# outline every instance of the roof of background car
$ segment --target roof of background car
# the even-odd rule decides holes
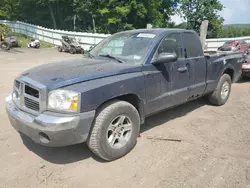
[[[181,32],[186,31],[193,32],[195,31],[183,29],[173,28],[153,28],[151,29],[138,29],[123,31],[117,33],[134,33],[143,32],[147,32],[157,34],[165,33],[169,31],[183,31]]]

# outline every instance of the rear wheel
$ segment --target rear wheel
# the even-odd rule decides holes
[[[221,77],[219,82],[216,88],[212,94],[210,95],[209,96],[209,101],[213,104],[217,106],[219,106],[224,105],[227,101],[229,97],[231,92],[231,88],[232,82],[231,77],[227,74],[223,74]]]
[[[127,154],[133,149],[136,144],[139,133],[140,125],[140,119],[139,114],[135,107],[129,103],[124,101],[114,101],[109,103],[102,107],[95,120],[92,130],[88,139],[87,143],[92,152],[101,158],[107,161],[111,161],[119,158]]]

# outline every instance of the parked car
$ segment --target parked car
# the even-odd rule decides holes
[[[217,49],[220,51],[240,51],[240,53],[245,54],[249,54],[250,50],[250,45],[244,40],[232,40],[225,42],[225,43]]]
[[[111,161],[122,157],[131,151],[136,144],[141,125],[144,124],[145,118],[156,113],[201,97],[206,96],[212,104],[219,106],[224,105],[230,96],[231,84],[241,76],[241,67],[243,59],[243,55],[239,53],[204,54],[199,38],[196,32],[190,30],[170,29],[141,29],[116,33],[106,38],[84,55],[83,59],[70,60],[61,62],[42,65],[25,71],[15,78],[13,91],[6,99],[6,107],[10,122],[17,131],[29,137],[35,142],[42,145],[52,147],[59,147],[86,142],[93,153],[105,160]]]

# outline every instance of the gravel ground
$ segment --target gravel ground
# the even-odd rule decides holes
[[[250,82],[246,81],[234,84],[230,98],[227,104],[221,107],[210,106],[204,99],[197,100],[168,111],[158,114],[147,119],[146,123],[142,128],[140,137],[136,146],[128,155],[114,162],[106,163],[99,160],[90,152],[85,144],[61,148],[47,148],[35,144],[27,138],[22,138],[11,126],[7,118],[4,106],[4,99],[11,91],[14,77],[24,70],[43,63],[66,59],[80,58],[80,55],[72,55],[65,53],[59,53],[54,49],[41,50],[25,49],[19,49],[8,52],[0,51],[0,117],[2,122],[0,132],[0,188],[50,187],[61,188],[67,187],[72,188],[126,188],[130,187],[135,188],[195,188],[250,188],[250,126],[249,122],[250,102],[248,98],[250,91]],[[182,142],[148,139],[149,136],[178,139]]]

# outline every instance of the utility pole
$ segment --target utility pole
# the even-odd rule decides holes
[[[75,15],[74,13],[73,23],[74,27],[74,32],[76,29],[76,21],[77,13],[78,12],[74,11]],[[77,0],[74,0],[73,3],[74,9],[77,5]]]
[[[93,32],[96,33],[95,19],[95,15],[92,14],[92,22],[93,28]]]
[[[76,13],[74,16],[74,32],[76,29]]]
[[[152,24],[147,24],[146,28],[148,29],[152,28]]]

